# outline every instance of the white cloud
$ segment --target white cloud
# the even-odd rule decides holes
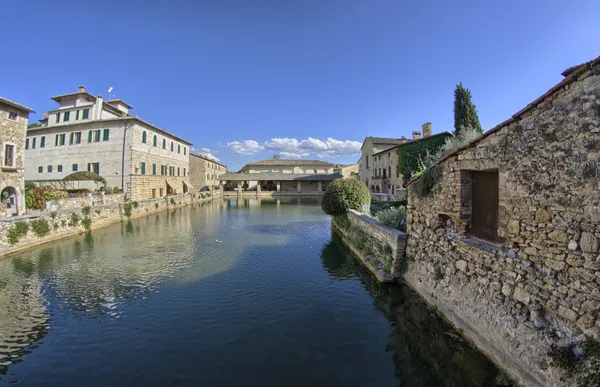
[[[310,157],[327,158],[333,158],[360,154],[361,142],[347,140],[343,141],[330,138],[325,140],[309,137],[307,139],[299,140],[295,138],[273,138],[265,142],[261,145],[256,140],[235,141],[227,143],[227,147],[235,154],[248,155],[254,155],[266,150],[278,154],[283,158],[288,159],[297,159]]]
[[[195,154],[207,157],[214,160],[218,162],[221,160],[212,154],[218,152],[212,150],[208,148],[203,148],[197,149],[192,147],[190,151]]]
[[[253,155],[261,152],[265,148],[254,140],[245,140],[241,142],[239,141],[227,142],[227,146],[231,151],[232,153],[240,155]]]

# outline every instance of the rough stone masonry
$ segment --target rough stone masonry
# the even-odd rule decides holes
[[[411,260],[405,280],[430,302],[438,306],[448,319],[520,384],[530,386],[552,386],[575,385],[575,381],[554,364],[550,355],[553,346],[562,346],[584,340],[600,340],[600,330],[600,57],[577,68],[560,83],[510,119],[438,162],[441,176],[428,194],[419,196],[409,185],[408,245],[407,254]],[[484,222],[496,219],[496,229],[483,229],[497,238],[491,242],[475,236],[478,231],[474,222],[483,212],[477,205],[481,191],[474,189],[477,172],[496,173],[497,188],[487,186],[487,200],[497,197],[496,213],[491,212]]]

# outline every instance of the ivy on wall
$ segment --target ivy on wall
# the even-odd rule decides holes
[[[430,137],[400,145],[397,149],[398,155],[398,171],[404,178],[404,184],[411,180],[409,179],[413,173],[418,170],[419,156],[424,160],[426,153],[434,153],[438,148],[442,146],[447,138],[451,136],[448,132],[443,132]]]

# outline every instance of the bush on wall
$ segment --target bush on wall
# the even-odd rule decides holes
[[[363,211],[363,206],[369,204],[371,199],[368,189],[362,182],[352,179],[339,179],[333,181],[329,186],[323,197],[322,204],[322,208],[324,212],[330,215],[340,215],[346,213],[347,210],[352,209],[359,211]]]
[[[407,183],[410,179],[412,174],[419,170],[419,164],[426,155],[436,153],[439,148],[445,144],[447,138],[452,136],[448,133],[440,133],[440,134],[409,143],[404,144],[398,147],[398,171],[404,178],[404,182]]]

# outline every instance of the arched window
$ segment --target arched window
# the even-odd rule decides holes
[[[156,147],[157,145],[157,137],[155,134],[153,137],[153,146]]]
[[[166,149],[166,139],[163,139],[162,148],[165,149]]]
[[[174,144],[171,140],[170,148],[172,149],[170,149],[172,153],[174,150]]]
[[[183,147],[184,155],[187,155],[187,152],[185,146],[184,149]]]
[[[147,135],[146,131],[143,131],[142,138],[142,143],[146,144],[147,140]]]
[[[177,150],[178,154],[180,154],[181,147],[179,143],[178,145],[178,152]]]

